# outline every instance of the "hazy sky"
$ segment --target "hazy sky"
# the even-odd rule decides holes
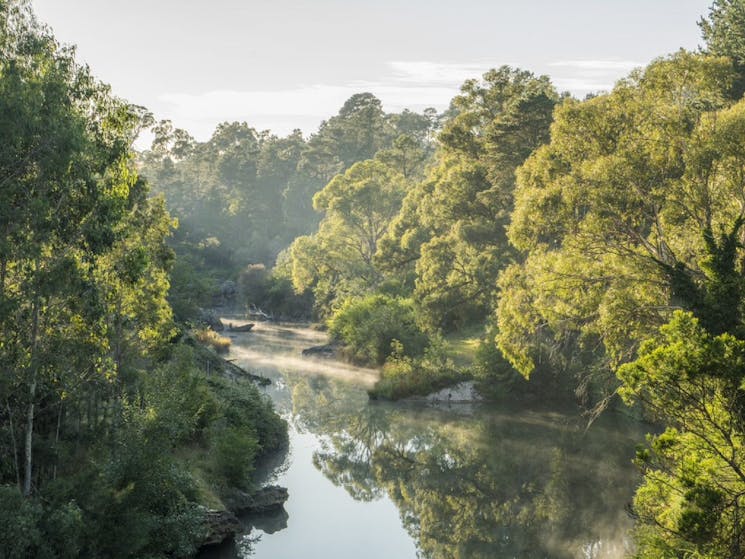
[[[97,77],[112,85],[115,93],[152,110],[158,118],[169,118],[201,140],[207,139],[217,123],[227,120],[247,121],[251,126],[284,134],[297,127],[311,134],[322,120],[336,113],[344,100],[357,91],[371,91],[381,99],[386,110],[445,108],[465,78],[480,76],[487,68],[508,64],[551,76],[558,88],[582,96],[591,91],[607,89],[633,68],[680,48],[695,49],[701,43],[697,20],[708,12],[709,0],[203,0],[32,0],[38,17],[53,28],[59,41],[78,45],[78,58],[88,63]]]

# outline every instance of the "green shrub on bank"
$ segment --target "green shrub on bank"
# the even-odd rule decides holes
[[[254,461],[260,449],[257,438],[253,433],[233,427],[226,427],[218,431],[213,438],[213,448],[216,470],[226,481],[229,486],[244,489],[248,487],[251,474],[254,468]]]
[[[380,379],[369,393],[371,398],[378,399],[398,400],[406,397],[427,395],[471,378],[469,374],[457,367],[446,355],[442,342],[436,340],[433,344],[425,350],[424,355],[418,358],[401,354],[401,344],[395,341],[392,344],[392,352],[382,370]]]
[[[39,500],[24,498],[16,486],[0,486],[0,559],[10,559],[30,557],[66,559],[72,559],[80,556],[81,537],[83,530],[83,519],[79,507],[72,501],[54,509],[45,509]]]
[[[109,426],[90,433],[86,439],[60,437],[59,446],[60,460],[56,478],[45,483],[32,498],[24,498],[16,486],[0,485],[0,559],[104,557],[192,558],[204,535],[203,506],[220,507],[219,494],[227,487],[249,488],[257,458],[287,444],[286,423],[274,412],[272,404],[251,382],[229,382],[213,364],[208,377],[204,364],[206,354],[216,359],[213,353],[203,348],[179,344],[172,348],[170,358],[150,371],[139,372],[136,397],[125,397],[108,412],[113,418]]]
[[[333,316],[329,322],[329,328],[332,335],[346,344],[351,361],[362,364],[382,365],[391,354],[391,345],[394,340],[398,341],[401,347],[400,352],[402,356],[414,357],[422,354],[428,344],[428,337],[417,324],[413,304],[409,299],[395,298],[378,294],[347,301]]]

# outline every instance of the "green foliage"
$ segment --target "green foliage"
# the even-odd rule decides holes
[[[102,448],[102,458],[80,482],[86,484],[78,488],[78,498],[87,522],[86,553],[95,556],[119,557],[140,556],[165,557],[191,557],[201,534],[201,513],[192,501],[196,494],[192,478],[175,462],[170,450],[171,442],[162,435],[159,422],[150,413],[132,409],[128,413],[126,425],[114,437],[111,450]]]
[[[515,168],[536,148],[547,141],[552,112],[559,97],[547,77],[536,77],[529,72],[503,67],[486,73],[481,80],[468,80],[452,103],[452,117],[446,121],[439,137],[440,147],[436,160],[424,180],[409,191],[400,212],[381,241],[376,260],[381,268],[391,273],[406,275],[413,273],[415,280],[411,286],[422,318],[430,327],[452,330],[483,322],[494,304],[497,274],[514,258],[504,233],[512,207]]]
[[[270,400],[260,393],[253,383],[246,383],[232,384],[222,379],[210,378],[209,383],[210,389],[220,402],[221,416],[229,428],[234,428],[247,433],[253,433],[257,438],[259,446],[258,456],[263,456],[284,447],[287,442],[287,423],[277,415]]]
[[[215,466],[217,470],[225,479],[230,486],[245,489],[249,484],[255,458],[258,453],[259,447],[256,437],[242,429],[228,427],[219,431],[213,438]]]
[[[144,174],[153,184],[156,191],[165,194],[170,212],[181,222],[174,245],[179,256],[187,256],[193,264],[196,278],[187,276],[179,269],[172,298],[179,316],[185,315],[203,292],[199,279],[218,279],[218,283],[236,275],[250,262],[270,266],[277,255],[297,237],[308,235],[318,226],[319,218],[312,204],[313,196],[337,174],[342,174],[357,162],[371,159],[380,151],[382,159],[407,177],[419,171],[427,154],[434,118],[406,111],[400,114],[384,114],[380,101],[369,93],[353,95],[335,116],[323,122],[319,130],[306,141],[299,130],[283,138],[260,132],[243,123],[222,123],[207,142],[196,142],[183,130],[175,129],[168,120],[154,126],[155,137],[151,150],[140,154]],[[282,310],[266,307],[277,315]],[[176,293],[185,298],[183,303],[177,299]]]
[[[60,47],[47,29],[37,23],[26,1],[0,2],[0,132],[4,142],[0,154],[0,330],[0,524],[0,557],[191,557],[204,534],[195,479],[175,457],[178,446],[210,446],[210,428],[220,421],[269,449],[283,442],[285,425],[256,391],[242,391],[232,398],[245,406],[233,426],[222,389],[214,391],[199,369],[193,352],[170,345],[175,332],[171,308],[166,299],[174,253],[165,245],[174,225],[161,198],[150,196],[147,184],[138,177],[130,146],[137,134],[153,117],[115,97],[74,59],[74,49]],[[185,158],[194,146],[188,137],[174,132],[173,153]],[[249,468],[256,453],[245,455]],[[165,125],[157,133],[171,134]]]
[[[75,502],[71,501],[57,508],[47,509],[37,500],[24,498],[17,487],[0,486],[0,556],[4,559],[22,559],[28,557],[37,557],[41,559],[72,559],[80,556],[84,526],[81,510]]]
[[[178,255],[170,272],[170,287],[168,295],[168,301],[173,311],[174,319],[181,323],[192,322],[198,319],[200,315],[200,309],[208,307],[212,303],[211,296],[216,289],[215,283],[203,270],[207,268],[202,259],[195,255],[191,254],[186,250],[177,250]]]
[[[409,356],[420,355],[427,345],[427,337],[417,324],[411,300],[393,298],[383,295],[371,295],[363,298],[347,300],[328,322],[331,335],[345,343],[354,362],[381,365],[391,353],[392,349],[391,345],[394,341],[398,342],[401,354]]]
[[[151,429],[159,431],[159,436],[175,445],[183,444],[198,439],[207,427],[222,417],[221,403],[203,375],[196,366],[196,356],[189,346],[179,344],[175,349],[169,360],[160,366],[142,375],[142,393],[147,412],[152,422]]]
[[[308,290],[301,293],[296,293],[292,283],[291,262],[288,261],[289,253],[280,253],[275,266],[270,273],[263,264],[252,264],[248,266],[239,274],[238,283],[243,302],[248,308],[270,309],[274,317],[281,319],[308,319],[312,311],[312,293]]]
[[[413,396],[425,396],[439,390],[470,379],[470,375],[458,368],[448,356],[441,340],[436,340],[424,350],[423,356],[410,356],[405,353],[405,347],[396,340],[392,342],[391,353],[387,358],[381,372],[381,378],[369,392],[371,398],[376,399],[396,400]]]
[[[315,234],[296,239],[290,250],[292,261],[292,280],[297,291],[313,289],[317,303],[326,314],[334,303],[351,296],[360,295],[379,284],[382,278],[373,261],[380,240],[392,219],[399,210],[408,185],[403,175],[377,160],[369,160],[354,164],[344,175],[338,175],[314,196],[314,207],[325,214]]]
[[[692,310],[712,328],[725,327],[740,320],[738,299],[743,293],[734,240],[740,230],[742,187],[738,177],[742,167],[741,144],[730,140],[741,122],[743,105],[730,106],[726,93],[734,73],[727,59],[680,52],[631,75],[610,93],[584,102],[568,100],[556,110],[550,144],[537,150],[518,171],[515,207],[509,229],[510,241],[524,254],[524,261],[501,276],[498,315],[500,349],[519,371],[528,377],[538,361],[549,362],[570,372],[595,371],[632,359],[639,343],[669,318],[672,308],[681,307]],[[606,372],[606,392],[613,391],[611,376]]]
[[[637,462],[644,473],[644,482],[637,492],[634,501],[634,509],[639,518],[637,536],[640,558],[661,558],[686,556],[712,558],[741,556],[745,549],[741,514],[745,476],[741,470],[745,441],[742,429],[742,383],[745,378],[745,342],[726,333],[715,336],[707,332],[692,314],[678,311],[656,336],[642,344],[637,361],[621,366],[617,374],[623,382],[622,395],[628,401],[641,401],[656,419],[669,426],[663,434],[649,437],[649,448],[638,453]]]
[[[739,78],[735,83],[731,93],[733,98],[738,99],[745,90],[745,4],[740,0],[714,0],[709,12],[708,19],[700,19],[699,24],[709,53],[719,56],[727,56],[732,60],[738,71]]]

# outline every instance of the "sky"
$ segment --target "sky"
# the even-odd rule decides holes
[[[110,84],[115,94],[152,111],[158,120],[166,117],[201,141],[208,139],[218,122],[243,121],[256,128],[286,134],[298,127],[307,135],[315,131],[322,120],[336,114],[345,100],[355,93],[369,91],[379,97],[386,111],[444,109],[465,79],[477,78],[488,69],[506,64],[550,76],[558,89],[582,97],[591,92],[606,90],[636,67],[681,48],[696,49],[701,43],[697,21],[709,12],[710,0],[209,0],[31,0],[38,18],[50,26],[61,43],[77,45],[78,59],[88,64],[99,79]]]

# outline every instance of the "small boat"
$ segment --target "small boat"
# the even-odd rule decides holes
[[[229,326],[228,330],[231,332],[250,332],[251,330],[255,325],[255,323],[247,323],[247,324],[235,326],[231,324],[229,324]]]

